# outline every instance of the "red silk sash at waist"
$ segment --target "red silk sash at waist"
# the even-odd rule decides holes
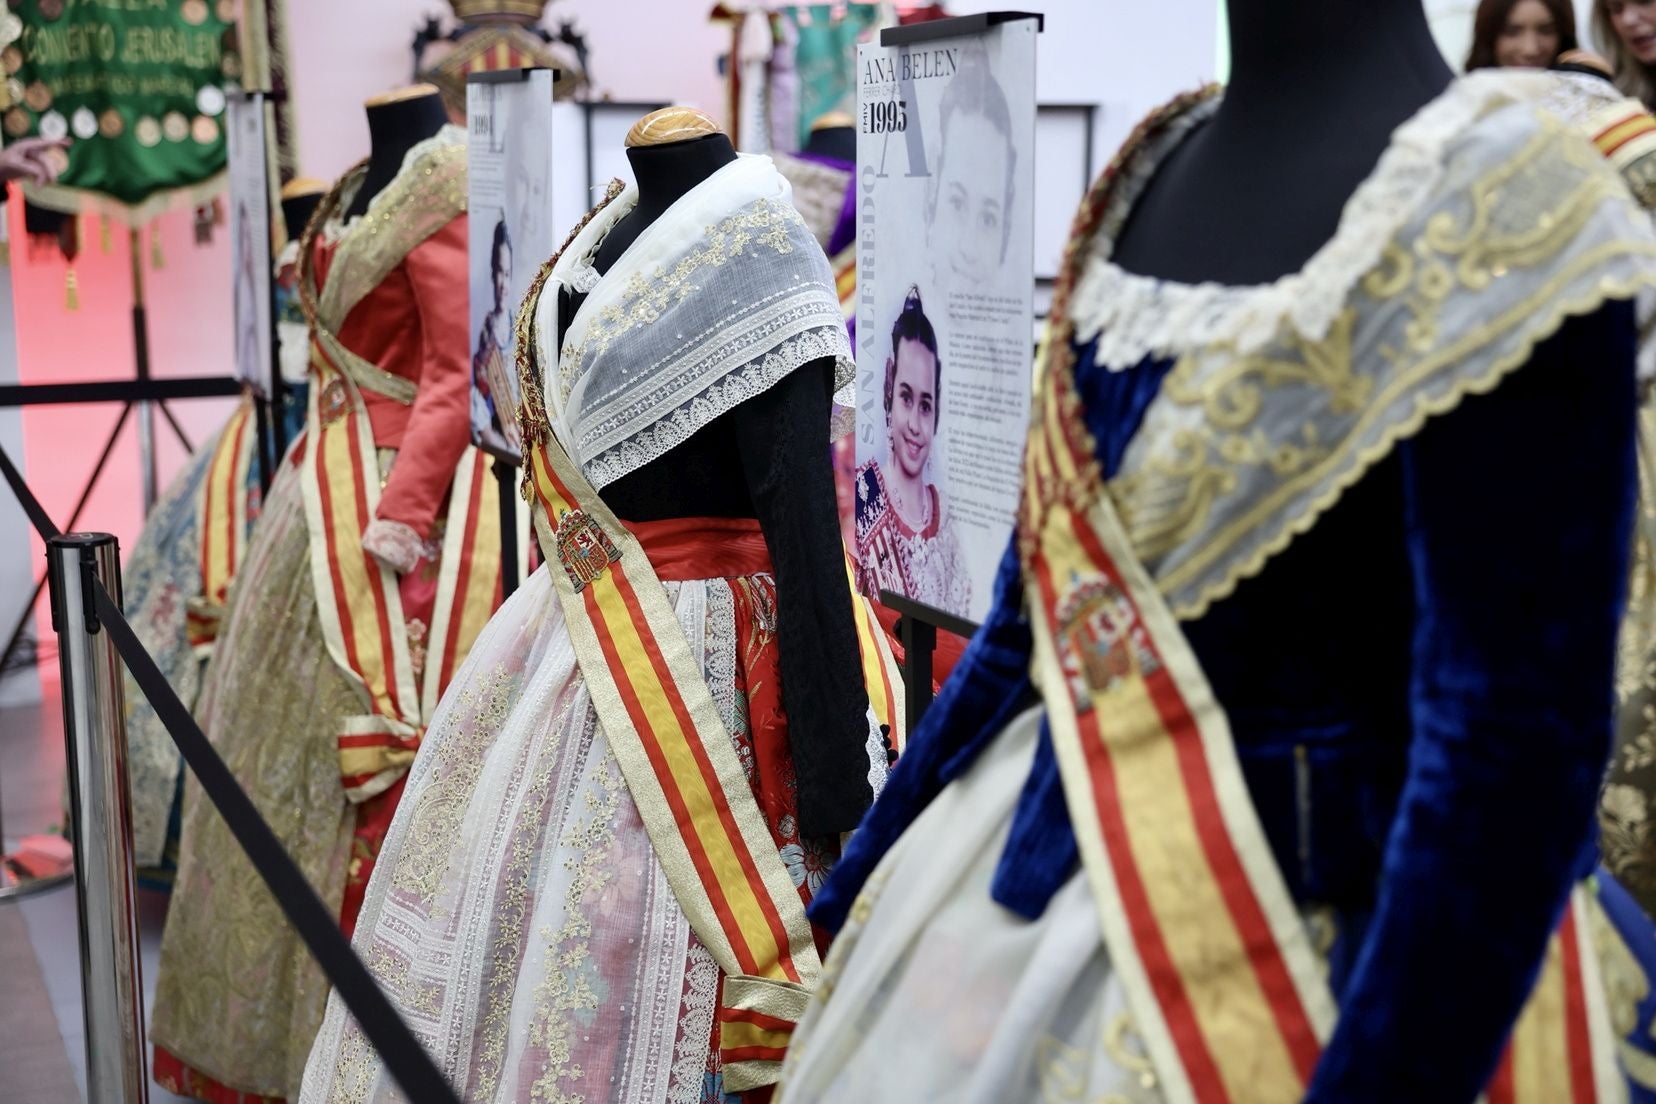
[[[758,520],[699,517],[623,523],[640,543],[656,574],[663,581],[686,581],[768,574],[774,570]]]

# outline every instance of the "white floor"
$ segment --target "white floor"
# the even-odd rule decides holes
[[[48,831],[62,822],[58,805],[62,791],[64,756],[60,716],[53,688],[47,688],[47,699],[42,706],[10,706],[0,709],[0,807],[7,839]],[[50,997],[50,1008],[38,1012],[55,1016],[81,1096],[85,1100],[85,1036],[82,1015],[77,921],[74,886],[68,885],[19,900],[0,903],[0,908],[18,908],[27,927],[29,940]],[[140,892],[141,969],[144,981],[146,1021],[152,997],[161,932],[168,900],[165,894]],[[150,1104],[173,1104],[183,1099],[149,1084]],[[7,1040],[0,1038],[0,1069],[5,1069]]]

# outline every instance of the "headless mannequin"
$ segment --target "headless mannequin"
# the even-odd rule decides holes
[[[1113,259],[1130,272],[1188,283],[1212,281],[1236,285],[1266,283],[1299,269],[1334,233],[1347,198],[1374,168],[1393,131],[1446,88],[1453,75],[1432,37],[1419,0],[1230,0],[1228,13],[1233,73],[1221,107],[1165,159],[1129,216]]]
[[[790,721],[790,747],[799,777],[799,824],[802,835],[824,836],[852,830],[871,799],[864,746],[866,697],[861,681],[857,639],[845,590],[841,540],[828,443],[834,362],[828,357],[805,364],[772,387],[711,422],[674,449],[602,488],[602,497],[620,519],[636,522],[688,517],[758,518],[775,568],[783,704]],[[620,219],[600,244],[593,264],[605,274],[641,233],[685,194],[737,157],[727,136],[715,133],[664,144],[629,147],[627,153],[639,188],[636,208]],[[559,290],[560,338],[586,297]]]
[[[643,231],[690,190],[737,157],[727,135],[717,133],[665,145],[632,147],[627,150],[627,156],[639,187],[638,204],[612,228],[599,247],[594,263],[600,275],[605,273]]]
[[[300,239],[312,215],[320,203],[324,193],[320,190],[290,197],[284,197],[280,202],[286,236],[289,241],[296,241]]]
[[[439,91],[430,85],[417,85],[371,99],[365,105],[370,134],[370,155],[365,178],[346,211],[346,219],[365,213],[370,201],[392,181],[400,170],[407,152],[415,145],[437,133],[449,120]]]
[[[856,129],[851,126],[824,126],[812,130],[808,140],[802,152],[813,155],[826,157],[853,164],[856,159]]]

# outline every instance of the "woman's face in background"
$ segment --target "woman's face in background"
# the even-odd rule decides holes
[[[917,480],[921,479],[930,452],[937,424],[936,386],[937,362],[935,354],[921,342],[905,338],[899,342],[895,367],[890,425],[893,460],[907,478]]]
[[[1647,65],[1656,64],[1656,0],[1608,0],[1607,9],[1610,21],[1618,36],[1629,51],[1640,63]]]
[[[1539,0],[1520,0],[1510,11],[1495,44],[1495,61],[1501,67],[1544,68],[1552,64],[1560,49],[1560,29],[1546,5]]]
[[[1005,222],[1010,213],[1005,210],[1009,157],[1006,140],[983,115],[955,112],[945,127],[939,147],[942,152],[935,209],[929,237],[934,256],[941,256],[953,282],[976,286],[993,278],[1000,264]]]

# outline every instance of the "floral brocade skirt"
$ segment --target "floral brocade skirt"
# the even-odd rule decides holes
[[[123,568],[123,609],[136,634],[184,705],[193,706],[199,693],[203,665],[186,636],[187,603],[201,590],[200,513],[207,475],[218,442],[217,434],[198,449],[153,506]],[[135,860],[141,872],[165,884],[172,876],[166,868],[167,851],[177,848],[168,824],[173,815],[181,765],[179,752],[136,682],[125,674],[125,704]]]
[[[548,570],[544,565],[496,612],[442,701],[413,768],[359,918],[354,946],[462,1098],[473,1104],[554,1100],[567,1103],[693,1104],[726,1100],[718,1059],[716,1009],[722,976],[677,903],[584,683]],[[779,679],[775,587],[769,571],[732,550],[744,541],[763,543],[753,522],[701,521],[636,527],[701,667],[778,849],[802,898],[808,902],[837,853],[837,840],[802,839],[797,831],[795,788]],[[306,1070],[301,1101],[391,1101],[401,1097],[361,1030],[335,995]]]
[[[327,652],[318,613],[298,467],[282,462],[230,595],[223,629],[206,671],[197,717],[216,749],[309,882],[349,933],[402,786],[353,806],[345,796],[337,741],[341,718],[362,711],[362,698]],[[310,1045],[322,1018],[328,991],[326,979],[193,776],[186,776],[178,873],[163,937],[151,1029],[155,1081],[171,1091],[216,1104],[250,1104],[294,1095]],[[420,569],[400,581],[412,647],[418,644],[421,599],[429,612],[435,583]],[[382,472],[395,454],[381,453]]]

